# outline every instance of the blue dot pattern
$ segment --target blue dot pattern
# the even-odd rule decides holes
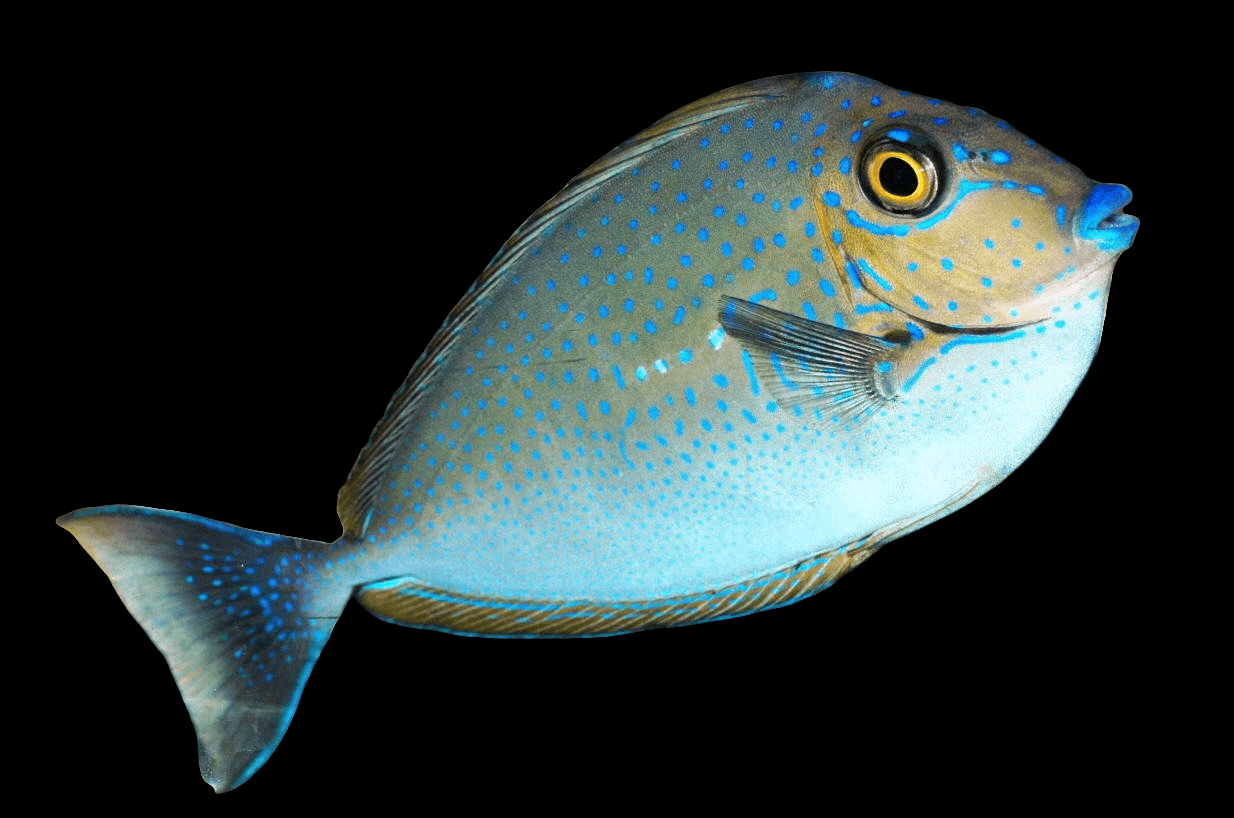
[[[352,592],[375,615],[400,624],[488,636],[600,635],[726,618],[794,602],[825,588],[883,544],[963,506],[997,484],[1034,450],[1073,394],[1098,348],[1114,260],[1132,243],[1139,222],[1121,211],[1131,193],[1121,185],[1098,184],[1003,122],[983,113],[843,74],[808,74],[763,80],[723,91],[666,117],[587,169],[517,230],[444,324],[392,400],[338,496],[344,536],[330,545],[265,534],[185,514],[126,506],[85,509],[60,519],[111,577],[120,596],[167,658],[198,732],[202,774],[220,792],[240,785],[267,759],[286,729],[312,666]],[[868,156],[886,146],[916,151],[937,167],[937,182],[911,211],[887,209],[870,191]]]
[[[882,525],[948,501],[972,474],[856,515],[834,498],[812,523],[799,522],[801,496],[847,497],[854,474],[872,480],[898,456],[908,458],[938,429],[990,411],[1022,416],[1026,394],[1003,406],[995,382],[1041,385],[1042,414],[1055,412],[1044,352],[1017,344],[1062,325],[1023,326],[1050,316],[1076,268],[1113,259],[1076,240],[1071,224],[1093,186],[1078,171],[991,116],[843,75],[810,75],[743,85],[667,119],[590,168],[520,229],[473,288],[465,311],[441,329],[438,367],[421,366],[387,412],[386,427],[405,420],[397,440],[380,426],[370,447],[385,446],[388,458],[378,463],[366,449],[340,499],[340,515],[387,575],[412,577],[417,588],[513,599],[642,599],[718,588],[857,540]],[[760,355],[727,337],[715,310],[725,294],[861,334],[907,344],[902,354],[871,372],[889,402],[870,422],[858,422],[785,394],[784,384],[760,375]],[[881,212],[860,192],[860,159],[866,145],[888,132],[903,138],[928,138],[946,162],[947,189],[929,213],[908,219]],[[1071,301],[1089,309],[1089,330],[1105,306],[1103,283],[1094,279]],[[1026,444],[1018,439],[988,460],[1021,456]],[[934,327],[954,327],[955,338],[940,336]],[[1064,382],[1084,362],[1068,362]]]

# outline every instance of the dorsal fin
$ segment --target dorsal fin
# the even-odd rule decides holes
[[[616,148],[579,175],[535,213],[508,240],[438,330],[394,396],[358,458],[338,496],[337,509],[347,540],[364,538],[375,502],[386,482],[387,472],[424,396],[438,384],[463,329],[471,324],[508,272],[541,235],[542,230],[605,183],[634,167],[643,157],[693,133],[707,123],[791,91],[802,79],[798,77],[781,77],[747,83],[717,93],[675,111]]]

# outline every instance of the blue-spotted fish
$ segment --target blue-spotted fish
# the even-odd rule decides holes
[[[1043,440],[1082,378],[1098,346],[1114,262],[1133,240],[1139,222],[1121,211],[1131,195],[1123,186],[1098,183],[994,117],[847,74],[813,74],[771,78],[719,92],[661,119],[577,176],[514,234],[447,318],[391,401],[338,496],[343,535],[331,544],[257,532],[183,513],[128,506],[89,508],[60,518],[108,575],[122,600],[167,659],[198,734],[201,773],[218,792],[238,787],[266,761],[286,730],[312,667],[349,598],[390,622],[473,636],[590,636],[713,621],[789,604],[820,591],[883,545],[967,504],[1005,478]]]

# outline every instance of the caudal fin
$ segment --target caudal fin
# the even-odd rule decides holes
[[[323,543],[258,532],[183,513],[130,506],[110,506],[79,510],[56,521],[74,535],[111,580],[121,599],[167,660],[197,732],[201,775],[219,793],[241,785],[267,760],[287,728],[309,674],[342,608],[323,617],[313,604],[312,566],[328,546]]]

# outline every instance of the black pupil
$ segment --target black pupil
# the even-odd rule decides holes
[[[919,181],[915,170],[905,161],[897,157],[891,157],[884,161],[879,168],[879,181],[882,188],[892,195],[900,197],[909,197],[917,192]]]

